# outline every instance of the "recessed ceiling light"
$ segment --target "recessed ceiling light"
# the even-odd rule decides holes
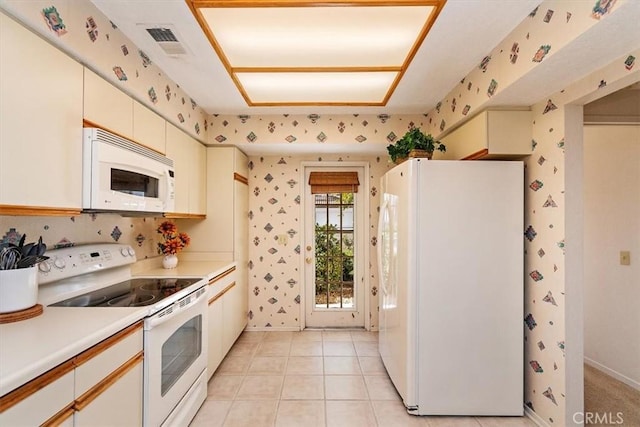
[[[186,0],[204,32],[249,106],[268,105],[369,105],[382,106],[386,104],[444,4],[446,0],[363,1],[257,1],[249,2],[234,0],[209,1],[205,0]]]

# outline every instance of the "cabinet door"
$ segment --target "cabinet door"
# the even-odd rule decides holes
[[[102,392],[86,406],[75,413],[74,422],[74,427],[113,426],[133,427],[142,425],[143,383],[143,364],[140,362]]]
[[[81,210],[82,136],[82,66],[52,45],[38,37],[4,14],[0,12],[0,169],[2,176],[0,180],[0,204],[10,205],[76,208]]]
[[[191,173],[189,177],[189,213],[194,214],[206,214],[206,188],[207,184],[206,157],[206,147],[196,140],[190,137],[191,142],[190,159],[191,168],[189,169]]]
[[[188,137],[185,133],[175,126],[167,122],[166,127],[166,156],[174,161],[175,179],[175,207],[174,212],[179,213],[189,213],[189,178],[191,174],[189,170],[192,166],[189,161],[190,157],[189,149],[190,147]]]
[[[92,71],[85,67],[84,72],[84,119],[88,120],[115,133],[130,139],[134,139],[133,132],[133,102],[132,98],[115,86]]]
[[[116,426],[133,426],[140,425],[142,421],[143,375],[142,353],[143,349],[143,331],[141,323],[131,326],[97,344],[74,358],[75,370],[75,395],[76,403],[75,426],[111,425]]]
[[[208,310],[208,332],[209,336],[208,345],[208,360],[207,367],[208,379],[212,376],[224,357],[223,348],[223,301],[224,295],[217,299],[211,297],[210,300]]]
[[[235,341],[243,330],[244,326],[242,321],[245,317],[242,306],[243,296],[242,298],[241,288],[234,282],[235,285],[224,294],[223,301],[223,323],[224,327],[222,345],[224,355],[229,351]]]
[[[487,110],[477,115],[443,138],[442,142],[446,145],[446,153],[435,151],[434,159],[452,160],[485,158],[486,159],[506,159],[519,158],[531,154],[532,124],[532,111]]]
[[[133,100],[133,139],[138,143],[164,154],[166,151],[166,138],[165,119],[144,105],[137,101]]]
[[[74,400],[74,376],[73,369],[53,382],[39,389],[35,392],[0,414],[0,425],[5,426],[35,426],[40,425],[53,417],[65,408],[72,407]]]
[[[97,352],[95,350],[101,348],[97,346],[82,353],[76,358],[75,391],[76,397],[85,393],[123,365],[143,350],[143,332],[141,326],[138,330],[120,339],[116,340],[117,334],[112,338],[116,343],[101,351]]]
[[[478,152],[487,148],[487,116],[485,111],[462,125],[444,138],[442,140],[446,147],[446,152],[442,153],[438,151],[434,152],[434,159],[451,160],[459,160]]]
[[[238,334],[243,330],[247,323],[248,303],[248,277],[249,223],[248,219],[249,201],[249,190],[248,185],[241,182],[235,181],[234,186],[234,260],[238,262],[237,275],[237,284],[239,297],[238,306],[238,311],[236,320],[239,330]]]

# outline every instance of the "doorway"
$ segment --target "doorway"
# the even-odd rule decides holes
[[[302,252],[304,275],[304,328],[365,328],[365,314],[368,308],[368,300],[366,267],[368,263],[365,238],[368,227],[368,200],[365,196],[368,186],[368,165],[353,163],[325,164],[320,165],[314,164],[304,165],[304,210],[303,227],[305,236]]]
[[[640,151],[640,82],[584,105],[583,155],[584,255],[584,413],[618,415],[625,425],[640,425],[640,411],[637,407],[640,397],[640,336],[629,325],[640,324],[640,266],[622,255],[638,253],[640,248]]]
[[[565,104],[564,108],[565,174],[565,237],[568,248],[575,248],[565,252],[565,311],[564,316],[566,320],[565,333],[565,342],[569,344],[565,353],[565,394],[566,398],[565,425],[583,425],[584,421],[579,416],[585,413],[584,375],[585,351],[585,323],[583,310],[585,303],[585,263],[589,262],[585,252],[584,203],[585,180],[584,147],[585,115],[584,106],[609,94],[638,82],[638,74],[630,74],[612,83]],[[603,250],[596,256],[603,257],[605,254]],[[608,149],[612,148],[605,144],[601,144]],[[611,286],[620,286],[619,282]],[[602,250],[605,245],[600,245]],[[617,258],[612,262],[617,263]]]

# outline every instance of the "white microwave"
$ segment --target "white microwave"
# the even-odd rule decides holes
[[[83,209],[89,211],[119,211],[160,213],[173,211],[175,204],[175,183],[173,161],[157,152],[101,129],[97,128],[84,128],[83,137]]]

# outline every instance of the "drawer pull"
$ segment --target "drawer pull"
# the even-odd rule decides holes
[[[72,402],[56,414],[42,424],[40,427],[52,427],[61,425],[65,421],[69,418],[72,417],[75,411],[74,407],[74,403]]]
[[[143,352],[141,351],[107,376],[101,381],[75,400],[74,408],[76,411],[80,411],[90,404],[94,400],[137,365],[143,361]]]
[[[220,280],[228,275],[232,273],[236,270],[236,267],[234,266],[220,274],[216,276],[209,280],[208,285],[211,285],[216,282]]]
[[[236,282],[234,281],[219,293],[208,301],[208,305],[210,305],[212,304],[219,299],[226,293],[236,285]]]

